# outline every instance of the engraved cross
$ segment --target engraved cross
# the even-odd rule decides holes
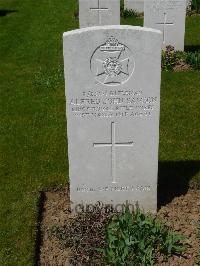
[[[93,147],[97,148],[100,147],[110,147],[111,149],[111,169],[112,183],[117,183],[116,180],[116,147],[129,147],[133,146],[133,142],[132,141],[128,142],[116,142],[116,127],[115,122],[111,122],[111,142],[109,143],[93,143]]]
[[[101,12],[104,11],[108,11],[108,8],[101,8],[100,5],[100,0],[98,0],[98,7],[96,8],[90,8],[91,11],[97,11],[98,13],[98,20],[100,26],[101,24]]]
[[[171,26],[175,24],[172,22],[167,22],[167,15],[168,14],[164,13],[164,22],[156,23],[158,25],[163,25],[163,44],[165,44],[166,36],[166,26]]]

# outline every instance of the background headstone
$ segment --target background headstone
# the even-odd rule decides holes
[[[133,10],[134,10],[140,13],[144,12],[144,0],[124,0],[124,9]]]
[[[120,0],[79,0],[79,22],[80,28],[88,27],[92,26],[111,25],[120,25]]]
[[[176,50],[184,50],[185,23],[186,11],[186,0],[146,0],[144,6],[145,6],[144,11],[144,26],[157,29],[163,31],[163,49],[168,45],[172,45]]]
[[[160,31],[140,27],[126,26],[105,26],[101,27],[93,27],[64,33],[64,54],[67,114],[69,168],[70,184],[70,194],[73,208],[79,204],[94,204],[99,201],[105,204],[110,204],[114,206],[128,202],[134,204],[138,201],[140,206],[147,210],[156,211],[157,205],[157,175],[158,159],[159,125],[160,84],[161,74],[161,51],[162,35]]]

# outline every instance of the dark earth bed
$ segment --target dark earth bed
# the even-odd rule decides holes
[[[187,251],[181,257],[177,256],[170,258],[168,262],[164,262],[160,256],[156,265],[168,266],[190,266],[195,265],[196,254],[200,247],[200,243],[198,241],[196,236],[197,232],[197,226],[200,222],[200,190],[190,188],[185,194],[175,197],[171,202],[165,203],[162,199],[162,205],[158,211],[158,216],[161,220],[166,222],[172,229],[186,236],[188,245]],[[63,226],[67,224],[70,219],[74,219],[72,215],[69,211],[69,195],[68,190],[59,190],[45,193],[42,224],[41,223],[42,242],[40,252],[40,265],[57,266],[71,265],[69,261],[71,255],[73,258],[73,252],[66,248],[62,247],[56,237],[50,236],[49,231],[53,226]],[[96,265],[98,264],[77,264],[75,265]],[[84,257],[84,249],[82,253]],[[92,238],[90,234],[89,238]]]

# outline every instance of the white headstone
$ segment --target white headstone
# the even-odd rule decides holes
[[[120,0],[79,0],[79,20],[80,28],[88,27],[92,26],[111,25],[120,25]]]
[[[159,130],[160,78],[161,80],[161,54],[162,32],[147,28],[128,26],[104,26],[102,27],[92,27],[64,33],[64,55],[66,91],[68,142],[69,170],[70,184],[70,194],[73,208],[79,204],[94,204],[99,201],[105,204],[110,204],[114,206],[128,202],[134,205],[137,201],[145,210],[156,211],[157,205],[157,177]]]
[[[144,0],[124,0],[124,9],[131,10],[135,10],[135,11],[140,13],[144,12]]]
[[[186,0],[145,0],[144,19],[144,26],[161,30],[163,33],[163,49],[168,45],[172,45],[176,50],[184,50],[185,23],[186,11]]]

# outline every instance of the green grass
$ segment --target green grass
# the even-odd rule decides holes
[[[200,33],[199,35],[200,29],[200,16],[194,16],[190,17],[187,17],[186,20],[186,27],[185,42],[185,46],[187,50],[200,50]]]
[[[0,123],[1,131],[1,152],[0,163],[1,167],[0,190],[0,237],[0,260],[3,265],[32,265],[34,253],[34,242],[36,225],[38,192],[52,187],[67,183],[67,155],[65,109],[65,104],[63,78],[52,87],[45,86],[45,82],[62,63],[62,32],[78,27],[71,10],[74,6],[73,1],[66,1],[8,1],[0,1],[0,9],[11,9],[17,11],[0,18],[0,62],[1,68],[0,72],[1,94],[1,119]],[[36,75],[41,67],[44,86],[35,86]]]
[[[181,73],[163,72],[162,75],[161,98],[161,113],[160,136],[160,160],[167,160],[170,158],[175,161],[178,160],[199,160],[199,134],[200,126],[198,122],[199,118],[199,107],[198,109],[200,93],[198,88],[200,83],[200,74],[196,72]]]
[[[0,10],[15,10],[5,16],[0,16],[0,112],[0,132],[1,136],[0,151],[0,265],[32,265],[34,260],[36,221],[37,223],[39,191],[46,190],[53,187],[66,185],[68,176],[66,130],[64,86],[63,78],[57,76],[63,64],[62,53],[62,33],[78,27],[78,22],[74,17],[74,13],[77,8],[76,2],[69,0],[43,0],[39,1],[0,0]],[[198,73],[163,73],[161,107],[161,133],[160,160],[198,160],[198,138],[199,124],[196,120],[197,116],[200,78]],[[199,27],[200,17],[192,17],[187,19],[186,45],[194,47],[200,44]],[[142,24],[141,20],[128,18],[123,24]]]

